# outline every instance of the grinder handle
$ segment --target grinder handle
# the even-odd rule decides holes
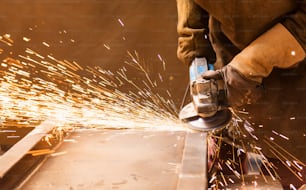
[[[204,57],[200,57],[202,58],[195,58],[192,62],[189,68],[189,72],[190,82],[192,82],[201,77],[203,73],[204,73],[209,70],[214,70],[214,65],[212,64],[208,64],[206,58]]]

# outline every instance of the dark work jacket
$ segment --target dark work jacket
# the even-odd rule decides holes
[[[280,21],[292,34],[293,34],[303,47],[305,50],[306,46],[306,34],[305,36],[306,19],[305,15],[306,7],[305,1],[287,0],[231,0],[226,1],[224,0],[197,0],[195,1],[213,17],[220,22],[221,28],[222,31],[231,42],[241,50],[245,47],[257,37]]]
[[[222,51],[228,52],[228,59],[223,61],[229,62],[232,57],[244,48],[259,36],[278,23],[282,23],[301,45],[306,51],[306,0],[228,0],[177,0],[178,14],[178,23],[177,27],[179,36],[178,57],[188,65],[195,56],[204,56],[213,62],[215,58],[214,52],[212,48],[211,43],[218,48],[222,47]],[[210,41],[208,37],[210,35]]]

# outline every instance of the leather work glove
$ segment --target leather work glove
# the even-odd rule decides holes
[[[230,65],[228,65],[219,70],[213,71],[208,71],[206,72],[201,76],[205,79],[212,79],[219,80],[223,79],[225,85],[227,102],[230,106],[237,107],[241,106],[245,104],[251,104],[256,102],[261,96],[263,92],[263,88],[261,84],[259,82],[253,81],[249,79],[244,76],[237,70]]]
[[[230,106],[237,107],[247,104],[253,104],[260,98],[263,92],[262,83],[263,78],[267,77],[272,71],[274,67],[281,68],[289,68],[294,66],[305,58],[305,51],[295,38],[292,35],[282,24],[276,24],[276,25],[256,39],[232,59],[232,61],[220,70],[213,71],[204,73],[203,78],[208,79],[223,79],[225,84],[227,100]]]

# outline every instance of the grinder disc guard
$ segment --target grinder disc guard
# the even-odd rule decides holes
[[[230,110],[226,109],[221,110],[219,111],[214,115],[213,116],[204,118],[199,116],[195,110],[193,103],[189,103],[183,108],[179,114],[179,118],[183,121],[187,123],[188,123],[188,127],[194,130],[201,131],[211,131],[225,127],[228,124],[232,117],[232,114]]]

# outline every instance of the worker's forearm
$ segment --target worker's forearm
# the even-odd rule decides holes
[[[305,51],[299,43],[291,33],[281,24],[277,24],[265,33],[260,36],[256,39],[237,55],[233,59],[229,64],[236,69],[242,74],[249,79],[254,81],[261,82],[263,78],[268,76],[271,72],[274,67],[283,68],[288,68],[293,66],[304,59],[305,59]]]
[[[183,62],[189,65],[195,57],[205,57],[210,61],[208,62],[213,62],[215,58],[215,55],[210,43],[208,36],[208,23],[209,17],[207,13],[201,8],[196,4],[195,4],[193,0],[177,0],[178,18],[177,30],[178,34],[178,47],[177,54],[179,59]]]
[[[282,23],[295,38],[297,40],[304,50],[305,52],[306,50],[306,0],[299,0],[301,1],[297,1],[297,10],[287,16],[286,17],[282,22]]]

